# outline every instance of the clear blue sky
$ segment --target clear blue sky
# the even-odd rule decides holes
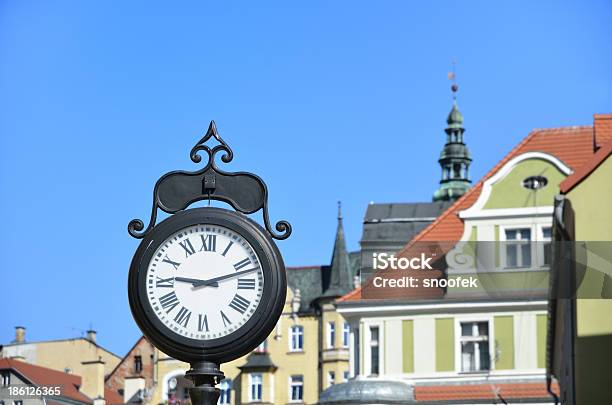
[[[294,236],[279,244],[288,265],[322,264],[330,261],[335,226],[336,200],[343,200],[349,248],[357,250],[366,204],[373,202],[429,201],[440,177],[437,159],[444,140],[445,118],[452,104],[447,75],[453,57],[458,59],[459,106],[465,117],[466,140],[474,158],[472,174],[476,181],[533,128],[592,124],[592,113],[612,112],[611,1],[309,1],[192,3],[179,8],[166,3],[7,1],[0,2],[0,221],[1,292],[0,343],[12,341],[14,325],[25,325],[30,341],[78,336],[91,325],[98,330],[100,343],[122,356],[140,335],[128,309],[126,282],[129,263],[138,241],[129,237],[125,228],[132,217],[148,219],[154,182],[168,170],[198,168],[187,157],[212,118],[237,155],[229,169],[254,171],[264,178],[270,189],[271,219],[287,218],[294,225]]]

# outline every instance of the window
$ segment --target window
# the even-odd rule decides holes
[[[379,374],[379,326],[374,326],[370,328],[370,357],[371,363],[370,374],[375,375]]]
[[[267,351],[267,340],[264,340],[254,351],[254,352],[261,353],[266,353]]]
[[[2,386],[9,386],[10,384],[10,375],[11,377],[10,371],[6,371],[2,372]]]
[[[304,333],[303,330],[303,326],[296,325],[291,327],[290,332],[290,351],[299,351],[303,350],[303,337]]]
[[[335,372],[333,371],[329,371],[327,375],[327,379],[328,387],[334,385],[335,383]]]
[[[290,377],[290,389],[291,401],[299,402],[303,402],[303,375],[294,375]]]
[[[485,371],[490,369],[489,338],[489,325],[487,321],[481,322],[464,322],[460,323],[461,333],[460,341],[461,349],[461,364],[462,372],[470,372]]]
[[[343,374],[343,381],[346,382],[350,379],[350,372],[348,371],[344,371]]]
[[[506,267],[510,268],[527,267],[531,267],[531,229],[527,228],[523,228],[519,229],[508,229],[505,231],[506,239]]]
[[[142,357],[139,355],[138,355],[134,357],[134,367],[135,373],[141,373],[142,371]]]
[[[348,322],[344,322],[343,327],[343,331],[342,342],[344,347],[348,347],[349,345],[350,330],[350,326]]]
[[[14,403],[12,404],[17,405],[23,405],[23,401],[21,400],[16,400],[12,402]]]
[[[262,390],[263,380],[261,374],[250,374],[250,401],[254,402],[256,401],[258,402],[262,400]]]
[[[219,386],[220,390],[220,396],[218,402],[219,405],[229,405],[231,402],[231,380],[227,379],[225,379],[220,382]]]
[[[542,232],[543,258],[542,262],[543,266],[549,267],[551,263],[552,253],[552,246],[551,242],[552,236],[552,227],[543,227]]]
[[[327,344],[328,349],[329,348],[334,348],[335,346],[335,322],[331,321],[333,322],[328,322]]]

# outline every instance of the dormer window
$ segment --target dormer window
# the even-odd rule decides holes
[[[134,372],[138,374],[142,372],[143,366],[142,361],[142,357],[139,355],[138,355],[134,357]]]

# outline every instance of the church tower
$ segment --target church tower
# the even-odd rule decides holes
[[[440,185],[433,195],[433,201],[454,201],[464,194],[471,186],[471,181],[469,178],[469,167],[472,160],[468,149],[464,142],[463,136],[465,131],[463,124],[464,119],[457,106],[456,95],[458,88],[457,84],[453,83],[451,87],[453,94],[453,105],[447,119],[447,126],[445,130],[447,137],[445,144],[438,160],[442,170]]]

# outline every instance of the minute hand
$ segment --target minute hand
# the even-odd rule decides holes
[[[240,276],[244,274],[250,273],[257,270],[260,267],[254,267],[254,268],[241,271],[234,273],[229,274],[206,280],[203,280],[193,283],[193,288],[198,287],[206,285],[208,285],[212,283]]]

